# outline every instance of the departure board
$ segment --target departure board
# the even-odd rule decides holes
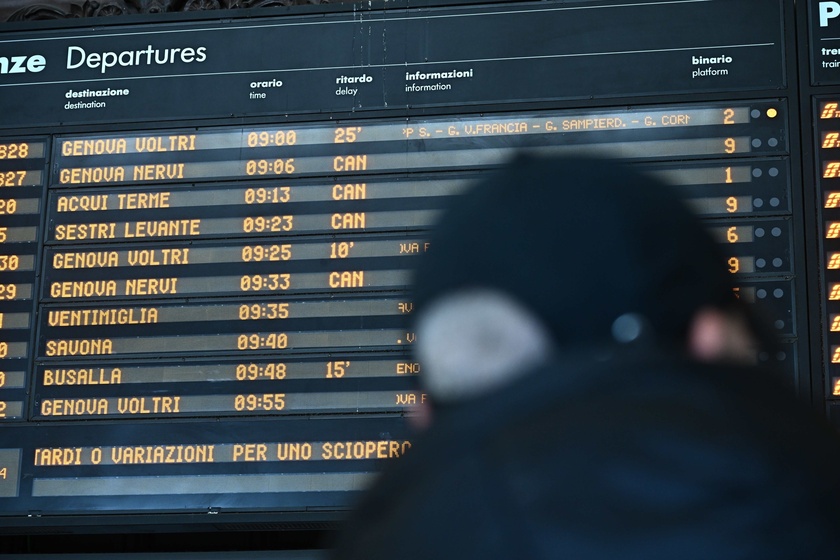
[[[413,358],[411,270],[429,247],[429,232],[452,199],[517,154],[618,157],[669,184],[700,217],[722,247],[740,298],[757,309],[781,340],[777,352],[756,357],[781,371],[793,392],[806,393],[828,381],[815,381],[808,292],[815,285],[806,273],[814,226],[806,219],[797,82],[792,2],[774,1],[559,2],[551,1],[392,9],[368,5],[312,12],[177,21],[12,30],[0,38],[0,343],[0,526],[23,533],[42,526],[83,527],[125,514],[120,526],[174,522],[189,526],[254,514],[286,524],[337,518],[384,465],[410,451],[412,436],[404,417],[425,398],[415,381],[423,366]],[[832,283],[839,219],[833,212],[836,131],[830,118],[819,120],[826,278]],[[838,99],[814,101],[816,115],[828,115]],[[831,322],[834,314],[831,283],[825,293]],[[588,29],[583,42],[573,29]]]
[[[815,358],[822,367],[822,373],[814,378],[814,393],[824,400],[832,422],[836,425],[840,425],[840,339],[840,320],[838,316],[840,296],[840,278],[836,272],[840,269],[837,239],[840,217],[837,210],[840,193],[838,182],[840,167],[840,142],[836,141],[840,133],[840,49],[840,23],[837,19],[840,6],[834,2],[813,2],[808,3],[807,26],[808,30],[809,78],[803,102],[810,117],[810,127],[803,133],[805,145],[809,148],[804,164],[806,185],[812,186],[816,221],[813,227],[818,248],[814,269],[818,271],[819,282],[815,289],[819,309],[817,330],[822,341],[822,345],[815,345]]]

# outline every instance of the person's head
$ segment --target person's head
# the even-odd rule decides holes
[[[507,382],[552,356],[585,348],[636,343],[641,340],[676,349],[704,361],[746,360],[754,355],[750,347],[755,338],[734,293],[731,276],[716,244],[671,187],[628,166],[605,160],[536,158],[521,156],[478,183],[445,212],[432,235],[429,251],[421,257],[413,279],[418,356],[423,364],[422,382],[433,400],[444,401],[468,397]]]

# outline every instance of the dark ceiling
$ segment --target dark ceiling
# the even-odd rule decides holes
[[[158,14],[226,9],[243,9],[314,4],[335,4],[345,0],[0,0],[0,22],[14,22],[96,17],[115,17],[125,15],[148,14]]]

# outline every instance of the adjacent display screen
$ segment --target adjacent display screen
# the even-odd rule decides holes
[[[837,139],[840,135],[840,113],[837,96],[830,97],[818,97],[814,99],[814,129],[815,141],[818,148],[815,166],[819,174],[817,198],[820,204],[821,264],[822,293],[821,298],[824,310],[822,325],[826,342],[824,349],[824,357],[828,372],[826,378],[829,385],[826,394],[829,399],[836,400],[840,395],[840,352],[838,348],[840,325],[838,317],[838,302],[840,298],[840,279],[837,272],[840,268],[840,247],[837,242],[840,237],[840,216],[837,211],[840,206],[840,186],[837,181],[840,176],[840,160],[837,149],[840,145]]]
[[[270,513],[305,521],[312,512],[340,512],[386,463],[410,451],[412,436],[404,417],[427,397],[415,385],[423,366],[413,358],[411,270],[429,248],[429,231],[449,202],[517,153],[607,156],[622,159],[673,185],[722,246],[740,298],[761,308],[781,340],[779,353],[757,357],[780,368],[793,387],[798,385],[808,338],[800,316],[805,304],[800,242],[802,202],[796,190],[795,107],[786,95],[781,4],[709,2],[495,4],[491,6],[355,12],[175,25],[183,34],[163,34],[155,25],[10,34],[0,42],[0,56],[13,45],[29,75],[0,80],[0,111],[15,110],[0,132],[0,520],[20,531],[69,515],[90,523],[112,514],[182,515]],[[235,63],[237,52],[251,41],[299,44],[286,58]],[[603,43],[587,51],[558,30],[593,23]],[[450,41],[452,26],[495,41]],[[304,60],[299,55],[316,39],[328,46]],[[173,90],[190,92],[189,102],[169,102]],[[167,63],[150,64],[164,49]],[[655,72],[632,72],[642,64]]]

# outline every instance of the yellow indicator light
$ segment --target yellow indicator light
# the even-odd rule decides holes
[[[840,396],[840,378],[836,378],[834,379],[832,395],[835,396]]]
[[[767,117],[771,118],[771,119],[776,117],[778,115],[778,111],[774,108],[769,108],[766,112]]]
[[[837,178],[840,174],[840,162],[833,161],[835,162],[827,162],[825,166],[823,174],[823,178]]]
[[[831,284],[828,299],[834,301],[840,300],[840,284]]]
[[[840,115],[840,111],[838,111],[838,102],[828,102],[823,105],[821,110],[820,119],[829,119],[836,118]]]
[[[831,322],[830,331],[832,332],[836,332],[840,331],[840,315],[833,315],[831,318]]]
[[[840,269],[840,253],[833,253],[829,255],[828,265],[827,263],[827,269],[832,270],[836,270]]]

